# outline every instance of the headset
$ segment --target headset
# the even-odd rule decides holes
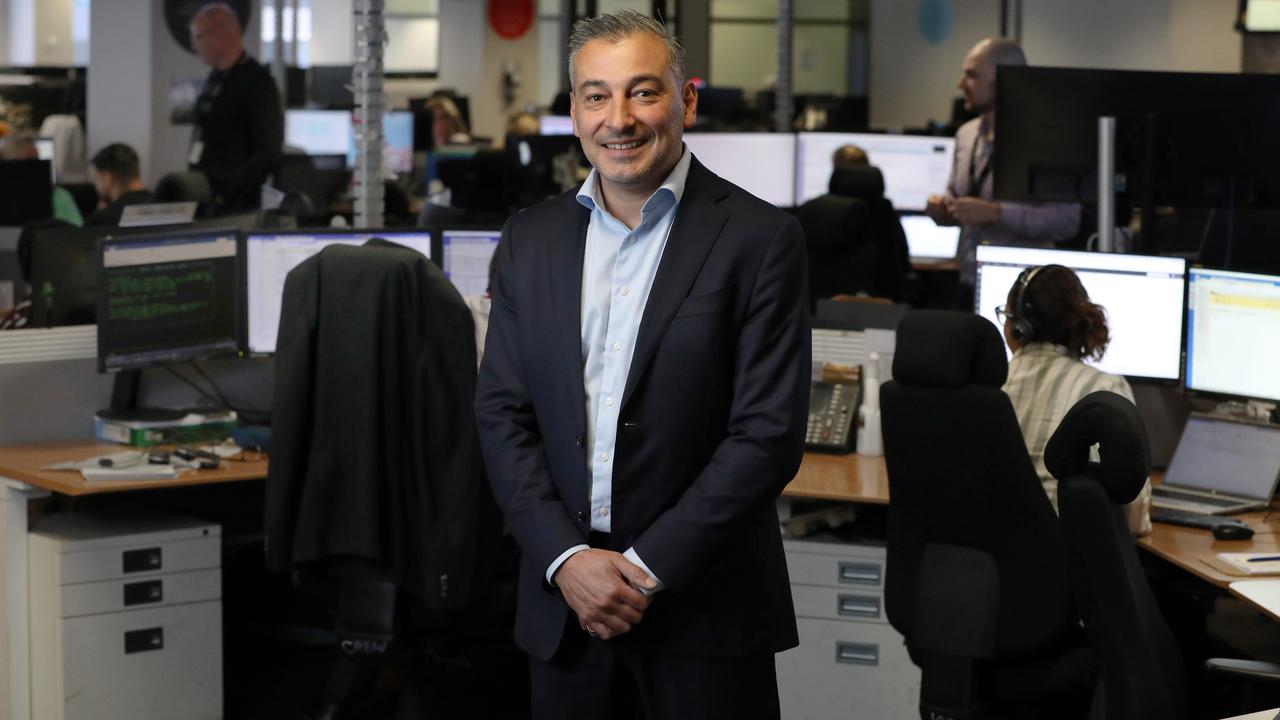
[[[1029,316],[1034,307],[1028,302],[1027,293],[1033,280],[1039,272],[1047,266],[1039,266],[1025,271],[1020,277],[1012,311],[1010,334],[1013,340],[1023,344],[1031,342],[1035,336],[1036,329]]]

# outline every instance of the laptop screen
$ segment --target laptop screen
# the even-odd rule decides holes
[[[910,257],[926,259],[946,259],[955,258],[962,228],[956,226],[938,226],[931,217],[923,215],[901,215],[900,221],[905,233]]]
[[[1164,479],[1165,484],[1205,491],[1223,493],[1268,501],[1274,492],[1280,470],[1280,426],[1271,426],[1192,415],[1188,420]]]

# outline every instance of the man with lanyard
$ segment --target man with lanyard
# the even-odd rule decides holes
[[[1002,245],[1052,247],[1054,242],[1069,239],[1078,231],[1081,212],[1079,205],[1071,203],[1028,204],[993,200],[993,162],[996,122],[996,67],[1003,65],[1026,65],[1024,52],[1015,41],[1002,38],[986,38],[970,49],[964,61],[962,76],[957,85],[963,94],[966,109],[980,113],[979,117],[964,124],[956,131],[956,151],[946,195],[933,195],[928,200],[926,212],[939,225],[960,225],[963,229],[957,253],[962,294],[960,305],[970,307],[976,276],[975,251],[980,242]]]
[[[202,6],[190,23],[191,45],[197,56],[212,69],[195,107],[195,122],[188,160],[191,169],[201,171],[208,177],[214,196],[215,213],[250,211],[258,206],[261,186],[277,166],[283,150],[284,121],[278,90],[266,69],[246,53],[243,47],[240,22],[233,10],[223,2]]]

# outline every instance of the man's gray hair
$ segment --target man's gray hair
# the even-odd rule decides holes
[[[1025,66],[1027,62],[1024,52],[1020,45],[1014,40],[1002,37],[987,38],[985,52],[993,67],[1006,66]]]
[[[583,46],[594,40],[604,40],[611,43],[618,43],[635,34],[648,33],[663,41],[668,50],[668,63],[676,82],[677,89],[683,86],[686,78],[684,49],[679,40],[669,32],[665,24],[652,17],[633,10],[623,10],[617,12],[580,20],[573,25],[569,38],[568,49],[570,82],[576,83],[574,72],[574,59]]]

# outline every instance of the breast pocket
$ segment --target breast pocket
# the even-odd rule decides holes
[[[690,296],[683,302],[673,318],[677,319],[706,315],[720,312],[728,306],[733,294],[734,287],[730,287],[708,293]]]

